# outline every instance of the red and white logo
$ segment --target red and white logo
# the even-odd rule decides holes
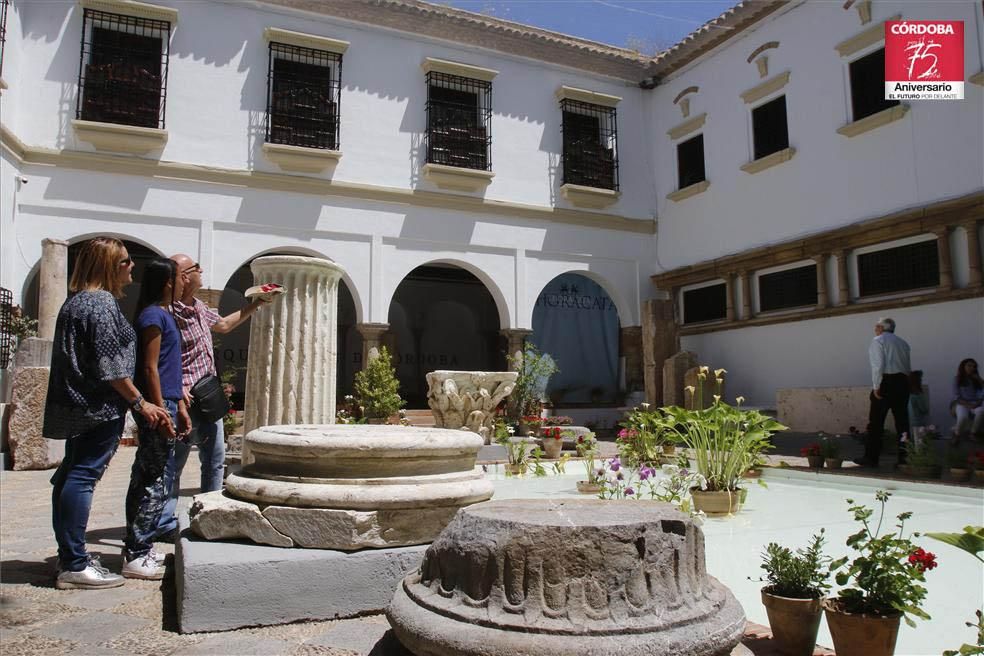
[[[885,22],[885,98],[889,100],[944,99],[964,99],[964,30],[963,21],[913,21],[901,20]]]

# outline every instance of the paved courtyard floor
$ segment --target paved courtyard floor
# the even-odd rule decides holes
[[[173,564],[169,563],[168,576],[162,583],[128,580],[123,588],[98,591],[60,591],[53,588],[55,545],[50,524],[50,471],[0,471],[0,653],[4,656],[145,654],[159,656],[228,655],[243,656],[272,654],[290,656],[341,655],[405,656],[405,651],[387,633],[389,626],[382,615],[345,620],[300,623],[271,627],[241,629],[229,632],[182,635],[177,632]],[[123,502],[135,449],[121,446],[96,491],[88,532],[89,547],[111,571],[120,572],[123,529]],[[757,656],[775,653],[765,628],[751,624],[744,643]],[[788,435],[774,461],[784,460],[791,466],[806,464],[798,455],[798,443],[811,437]],[[172,544],[158,544],[158,549],[173,554]],[[889,474],[892,465],[884,461],[885,474]]]

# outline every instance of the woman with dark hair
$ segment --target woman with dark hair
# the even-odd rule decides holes
[[[182,391],[180,335],[171,310],[172,302],[182,295],[182,279],[173,260],[165,258],[156,258],[149,262],[144,272],[135,325],[138,332],[137,385],[150,402],[166,408],[170,419],[156,427],[145,423],[138,417],[138,445],[126,500],[126,536],[124,542],[124,563],[122,572],[124,577],[154,580],[164,578],[163,556],[153,549],[153,539],[168,493],[165,477],[165,467],[174,447],[175,434],[186,434],[191,425]]]
[[[961,361],[953,385],[953,407],[957,422],[954,431],[958,441],[972,431],[975,437],[984,436],[984,381],[979,374],[977,362],[970,357]]]
[[[66,439],[64,458],[52,478],[52,523],[58,548],[56,589],[94,589],[118,587],[124,583],[123,578],[102,567],[98,558],[89,554],[86,548],[85,535],[95,487],[116,451],[123,430],[126,408],[132,409],[146,425],[155,426],[170,419],[163,408],[144,401],[132,380],[135,363],[135,332],[121,312],[117,300],[123,296],[123,287],[132,282],[133,263],[123,243],[119,239],[99,237],[84,244],[75,264],[69,285],[70,295],[60,309],[56,323],[42,434],[51,439]]]

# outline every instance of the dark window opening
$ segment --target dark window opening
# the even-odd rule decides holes
[[[83,16],[83,33],[76,117],[84,120],[153,128],[164,128],[164,123],[170,27],[170,22],[121,15],[86,9]]]
[[[563,142],[563,183],[614,190],[618,190],[617,127],[616,112],[614,108],[565,99],[561,101]]]
[[[863,254],[857,256],[860,297],[935,287],[939,284],[938,240],[930,240]]]
[[[487,82],[433,71],[427,74],[428,96],[426,108],[427,120],[426,150],[428,163],[482,170],[491,170],[491,84]]]
[[[340,84],[342,59],[340,54],[303,47],[271,42],[268,75],[267,142],[319,149],[337,149],[339,145],[339,124]]]
[[[683,323],[688,324],[723,319],[727,318],[726,283],[720,283],[683,292],[684,318]]]
[[[785,96],[781,96],[752,110],[753,131],[754,139],[754,159],[759,159],[789,147],[787,116]]]
[[[699,135],[677,145],[678,172],[679,190],[705,180],[705,169],[703,135]]]
[[[817,304],[817,272],[816,265],[809,265],[803,267],[762,275],[758,277],[759,291],[759,303],[761,312],[813,305]]]
[[[856,121],[899,104],[899,100],[888,100],[884,99],[885,65],[885,52],[884,48],[851,62],[849,66],[852,108],[852,120]]]

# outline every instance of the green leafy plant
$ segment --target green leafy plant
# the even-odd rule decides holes
[[[238,422],[235,413],[235,408],[231,399],[236,390],[233,382],[236,378],[238,372],[237,368],[231,367],[224,370],[219,377],[222,384],[223,392],[229,404],[229,409],[225,416],[222,418],[224,435],[233,435],[237,427]]]
[[[908,440],[907,459],[907,463],[913,467],[935,467],[939,465],[939,459],[932,442],[926,439],[914,440]]]
[[[600,481],[600,477],[604,474],[603,469],[599,475],[599,471],[595,466],[595,458],[598,452],[598,447],[596,438],[594,433],[586,433],[588,434],[578,436],[575,441],[575,448],[578,455],[582,460],[585,471],[586,481],[590,484],[595,484]]]
[[[650,410],[650,404],[644,403],[626,414],[621,424],[623,428],[619,431],[616,441],[620,457],[633,466],[656,464],[662,454],[664,445],[670,442],[674,433],[667,428],[664,414],[658,409]]]
[[[927,537],[940,541],[965,551],[984,563],[984,559],[981,555],[984,551],[984,526],[965,526],[962,533],[943,533],[939,532],[925,533]],[[984,655],[984,611],[976,610],[977,623],[967,621],[966,626],[977,629],[977,644],[973,645],[965,643],[958,650],[947,650],[943,652],[943,656],[977,656]]]
[[[702,366],[698,374],[697,398],[694,411],[675,406],[664,408],[664,426],[675,435],[675,439],[682,442],[691,450],[695,468],[704,477],[707,491],[737,491],[744,473],[761,461],[763,452],[773,447],[770,441],[771,434],[787,428],[773,418],[754,410],[745,410],[740,407],[745,398],[738,396],[735,407],[722,402],[719,395],[714,395],[714,403],[704,410],[700,390],[709,371],[708,367]],[[724,369],[714,371],[719,389],[723,381],[720,376]],[[687,392],[694,395],[696,387],[687,387]]]
[[[399,395],[399,385],[389,352],[386,348],[381,347],[378,356],[371,360],[363,370],[356,373],[353,386],[354,396],[364,415],[369,418],[376,419],[384,419],[389,417],[406,404]]]
[[[824,436],[821,438],[820,447],[821,454],[824,458],[835,459],[840,458],[840,448],[838,442],[832,439],[828,436]]]
[[[829,578],[831,558],[824,555],[823,548],[825,541],[824,528],[819,533],[812,536],[807,547],[799,549],[795,552],[774,542],[768,544],[763,554],[761,567],[766,573],[766,579],[769,584],[764,589],[766,593],[788,598],[803,599],[818,599],[824,596],[830,588]]]
[[[542,405],[545,399],[545,390],[550,377],[560,370],[551,357],[542,352],[532,343],[528,343],[525,347],[522,357],[507,356],[509,363],[518,373],[517,379],[508,406],[509,417],[517,423],[523,416],[534,416],[539,418]]]
[[[910,615],[927,620],[931,617],[919,607],[928,592],[921,583],[925,581],[924,572],[937,566],[935,555],[916,546],[904,533],[904,524],[911,516],[912,512],[903,512],[897,516],[896,531],[881,533],[886,505],[892,494],[886,491],[878,490],[875,496],[880,505],[876,526],[871,527],[875,511],[848,498],[849,510],[862,527],[858,532],[848,537],[846,544],[860,554],[852,560],[846,557],[831,563],[831,570],[839,570],[835,577],[838,585],[851,587],[840,590],[838,602],[842,610],[849,613],[860,613],[883,616],[902,615],[908,625],[916,626]]]

